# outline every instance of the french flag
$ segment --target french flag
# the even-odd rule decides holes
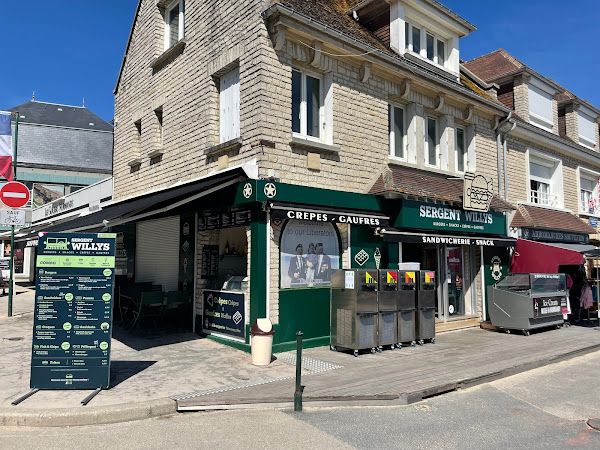
[[[13,166],[12,168],[13,160],[12,140],[11,123],[11,114],[8,112],[4,112],[0,111],[0,175],[7,179],[9,181],[13,181]]]

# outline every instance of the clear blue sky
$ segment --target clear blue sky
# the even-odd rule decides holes
[[[19,1],[3,0],[0,12],[0,27],[4,40],[3,62],[0,71],[0,109],[8,109],[30,100],[34,90],[36,100],[80,106],[84,97],[87,108],[109,122],[113,118],[114,104],[113,91],[138,0],[29,0]],[[597,47],[600,40],[600,0],[574,0],[567,2],[556,0],[505,0],[501,2],[490,2],[478,0],[441,0],[442,3],[478,27],[477,31],[461,40],[461,58],[467,60],[488,53],[501,47],[543,75],[552,78],[580,97],[600,108],[600,89],[597,82],[600,72],[600,52]]]

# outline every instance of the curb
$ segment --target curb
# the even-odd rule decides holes
[[[167,398],[143,402],[91,408],[86,407],[53,409],[30,409],[0,408],[0,426],[31,427],[52,427],[77,426],[107,424],[145,419],[173,414],[177,413],[177,402]]]
[[[321,397],[317,396],[304,396],[303,401],[303,406],[308,408],[313,407],[343,407],[366,406],[393,406],[408,405],[420,402],[430,397],[470,388],[494,381],[567,360],[600,350],[600,343],[549,358],[546,358],[521,364],[494,372],[471,378],[462,379],[457,381],[439,385],[408,393],[381,395],[368,395],[356,396],[352,395]],[[178,412],[195,411],[229,410],[248,409],[279,409],[293,406],[293,400],[286,398],[274,398],[272,399],[250,399],[242,403],[222,403],[195,405],[180,405],[176,408]],[[597,425],[600,429],[600,419],[593,419],[591,427]]]

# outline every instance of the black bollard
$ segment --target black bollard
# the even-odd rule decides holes
[[[300,331],[296,332],[297,338],[297,344],[296,367],[296,386],[294,396],[294,411],[302,411],[302,395],[301,382],[302,342],[302,337],[303,333]]]

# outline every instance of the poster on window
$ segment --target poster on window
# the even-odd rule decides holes
[[[65,187],[62,185],[46,184],[42,184],[36,183],[33,187],[33,207],[39,207],[58,199],[65,195]]]
[[[338,236],[333,224],[329,223],[294,220],[290,220],[284,229],[281,240],[280,251],[280,272],[281,288],[294,288],[320,286],[330,286],[331,270],[340,268]]]

